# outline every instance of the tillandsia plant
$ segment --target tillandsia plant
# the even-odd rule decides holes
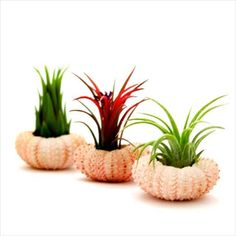
[[[36,122],[36,126],[35,130],[33,134],[36,136],[46,137],[57,137],[62,135],[69,134],[71,121],[67,121],[66,108],[66,104],[63,109],[62,100],[61,83],[65,70],[61,69],[55,71],[54,69],[52,79],[50,79],[49,73],[47,68],[45,65],[45,69],[46,81],[43,77],[38,69],[35,69],[40,77],[42,86],[42,94],[43,95],[39,94],[39,109],[35,108]]]
[[[136,146],[140,151],[136,166],[133,170],[133,175],[136,182],[146,191],[159,198],[170,200],[182,200],[198,198],[199,197],[210,190],[216,182],[219,176],[219,171],[216,163],[211,160],[202,158],[203,150],[199,150],[199,146],[203,140],[217,129],[222,129],[224,127],[208,125],[206,126],[196,133],[193,133],[198,125],[207,123],[203,119],[208,113],[223,105],[214,105],[217,101],[224,97],[223,95],[212,100],[205,105],[190,119],[191,111],[188,114],[182,131],[181,133],[171,113],[159,102],[153,99],[150,99],[164,111],[168,118],[169,122],[153,114],[143,113],[144,118],[136,118],[131,120],[132,122],[127,127],[137,124],[146,124],[151,125],[158,129],[162,134],[158,139]],[[142,156],[143,151],[149,147],[150,149],[150,154],[148,159],[147,156]],[[154,167],[150,167],[150,163],[154,163]],[[142,164],[139,165],[140,158]],[[152,174],[145,170],[148,169]],[[142,178],[146,179],[143,182]]]
[[[98,131],[98,139],[94,132],[89,125],[83,122],[82,123],[87,126],[91,133],[93,137],[95,144],[96,149],[107,150],[109,151],[121,148],[121,142],[123,138],[123,133],[122,128],[127,122],[130,117],[138,105],[145,100],[142,100],[134,104],[128,108],[126,105],[127,100],[132,97],[135,92],[142,90],[141,86],[145,83],[145,81],[141,83],[132,85],[128,87],[126,87],[134,71],[134,68],[124,83],[117,96],[114,97],[115,83],[112,91],[102,93],[97,84],[86,74],[87,80],[92,84],[90,85],[83,79],[77,75],[76,75],[87,87],[90,91],[93,97],[85,96],[81,96],[75,99],[82,104],[85,109],[83,110],[71,110],[74,111],[78,111],[86,114],[93,119],[97,127]],[[99,117],[98,119],[91,109],[82,102],[83,99],[87,99],[94,103],[97,108],[99,112]]]
[[[38,69],[35,69],[39,76],[40,76],[42,88],[42,94],[39,94],[39,109],[35,108],[36,122],[35,132],[23,132],[16,138],[16,149],[21,158],[34,168],[45,169],[64,169],[71,166],[73,162],[72,154],[75,148],[80,144],[84,143],[84,139],[73,134],[69,134],[71,121],[67,121],[66,106],[63,107],[62,102],[61,84],[65,69],[54,70],[53,73],[52,78],[50,78],[49,71],[45,65],[45,75],[46,79],[44,78]]]
[[[87,81],[76,75],[87,87],[93,96],[81,96],[75,99],[85,108],[73,111],[83,112],[93,119],[97,127],[98,133],[97,138],[91,127],[86,122],[81,122],[88,127],[93,137],[95,144],[95,149],[91,144],[90,146],[97,154],[93,154],[94,160],[94,169],[98,170],[102,169],[103,173],[93,173],[84,166],[85,160],[84,162],[85,155],[83,155],[82,146],[75,153],[77,165],[79,169],[93,179],[104,181],[112,181],[116,182],[129,180],[131,175],[131,166],[133,162],[135,154],[131,150],[130,146],[126,146],[123,148],[122,142],[123,138],[124,126],[126,125],[132,114],[139,104],[143,102],[145,99],[139,101],[128,107],[126,105],[127,100],[132,97],[135,92],[142,90],[142,86],[146,81],[128,86],[128,83],[135,69],[133,69],[124,83],[116,97],[115,94],[115,83],[112,91],[106,92],[103,93],[95,82],[85,73]],[[82,100],[88,100],[95,104],[100,116],[97,117],[88,106],[83,103]],[[105,172],[104,165],[112,165],[112,170],[109,166]],[[116,161],[115,152],[118,156]],[[118,170],[113,171],[113,168]],[[86,157],[91,159],[93,157]],[[98,158],[100,154],[101,158]]]

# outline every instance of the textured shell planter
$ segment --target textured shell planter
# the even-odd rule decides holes
[[[203,195],[211,190],[216,183],[219,178],[219,170],[217,164],[213,160],[207,159],[201,159],[191,167],[177,168],[170,166],[164,166],[160,161],[155,161],[155,166],[153,163],[149,164],[149,160],[150,160],[148,156],[142,156],[134,165],[132,171],[134,182],[137,184],[146,192],[157,198],[161,199],[174,201],[177,200],[191,200],[199,198]]]
[[[94,130],[87,121],[77,121],[87,127],[93,138],[95,144],[87,144],[79,146],[74,153],[75,166],[89,178],[96,181],[111,182],[123,182],[131,180],[132,175],[131,171],[138,152],[133,152],[134,149],[132,145],[122,145],[123,140],[129,143],[131,142],[123,138],[124,128],[138,105],[147,99],[143,99],[130,105],[126,105],[127,100],[134,97],[133,94],[143,89],[142,86],[146,81],[137,84],[127,85],[134,71],[134,68],[124,82],[120,90],[116,93],[115,82],[112,89],[104,92],[98,86],[93,79],[92,79],[85,73],[85,80],[79,76],[75,75],[90,90],[91,96],[80,96],[74,99],[79,102],[83,109],[77,109],[71,110],[86,114],[88,119],[92,119],[94,124],[96,125],[96,129]],[[90,105],[86,105],[81,100],[92,102],[98,113],[94,113],[90,107]]]
[[[76,148],[81,144],[85,143],[84,139],[74,134],[63,135],[55,138],[46,138],[38,136],[34,136],[32,132],[23,132],[18,135],[16,142],[16,148],[17,152],[22,159],[29,165],[34,168],[41,169],[52,170],[56,170],[65,169],[71,167],[73,163],[73,153]]]
[[[96,181],[113,182],[121,182],[130,181],[132,176],[131,169],[132,171],[132,166],[136,158],[137,154],[133,152],[133,148],[129,145],[113,151],[97,150],[93,145],[85,144],[80,146],[75,150],[74,155],[74,159],[76,168],[80,170],[83,173],[89,178]]]

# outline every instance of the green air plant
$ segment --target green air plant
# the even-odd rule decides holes
[[[84,138],[74,134],[69,133],[70,129],[70,122],[67,121],[66,112],[66,107],[63,108],[62,101],[61,84],[65,69],[54,70],[51,80],[49,74],[47,67],[45,66],[45,79],[37,68],[35,69],[41,78],[42,90],[42,94],[39,94],[39,108],[35,108],[36,120],[36,127],[34,132],[30,131],[21,132],[16,139],[16,150],[19,156],[30,166],[37,169],[56,170],[62,170],[71,167],[73,163],[73,152],[77,147],[85,142]]]
[[[200,157],[204,150],[198,150],[200,144],[206,137],[212,133],[217,129],[224,129],[220,126],[207,126],[203,128],[195,134],[192,132],[201,124],[207,124],[203,119],[208,113],[223,105],[214,105],[217,101],[224,97],[223,95],[212,100],[205,105],[190,119],[191,111],[190,109],[186,119],[182,132],[181,133],[173,117],[167,109],[159,102],[153,99],[149,99],[160,107],[164,111],[168,118],[168,122],[158,116],[151,114],[146,113],[142,113],[145,117],[141,118],[137,118],[131,119],[132,123],[126,126],[127,127],[138,124],[147,124],[152,126],[158,129],[162,134],[158,139],[139,145],[136,149],[140,149],[140,157],[143,152],[147,147],[151,147],[150,156],[150,162],[156,160],[160,162],[164,165],[180,168],[191,166],[196,163],[197,163]]]
[[[160,137],[155,140],[136,146],[140,151],[137,160],[134,164],[132,170],[132,175],[134,182],[140,186],[144,191],[157,198],[161,199],[174,201],[191,200],[199,198],[210,191],[216,183],[219,178],[219,169],[217,163],[212,160],[202,156],[203,150],[198,150],[202,141],[217,129],[223,129],[219,126],[207,125],[196,132],[196,127],[206,123],[203,119],[208,113],[223,105],[217,105],[216,102],[225,96],[221,96],[212,100],[205,105],[192,116],[190,111],[187,116],[182,132],[179,129],[174,119],[168,110],[159,102],[153,99],[149,99],[162,109],[168,118],[167,121],[153,114],[143,113],[144,118],[140,118],[132,119],[132,123],[126,127],[137,124],[148,124],[158,129],[162,133]],[[143,153],[147,147],[148,152]]]
[[[35,136],[48,137],[57,137],[62,135],[69,134],[71,121],[67,122],[66,110],[66,106],[63,107],[62,102],[61,84],[65,69],[59,69],[53,71],[52,80],[50,77],[49,72],[47,67],[45,65],[45,74],[46,80],[42,75],[38,69],[35,69],[40,77],[42,86],[42,94],[39,94],[39,108],[35,108],[36,122],[36,127],[33,133]]]

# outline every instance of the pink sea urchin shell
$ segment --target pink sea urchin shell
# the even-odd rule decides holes
[[[16,142],[16,149],[19,156],[28,164],[33,168],[53,170],[60,169],[65,169],[69,167],[73,164],[73,153],[76,147],[81,144],[86,142],[83,138],[78,136],[74,134],[63,135],[59,137],[53,138],[46,138],[38,136],[34,136],[31,132],[23,132],[18,135]]]
[[[97,150],[93,145],[85,144],[80,146],[75,150],[74,154],[74,158],[75,166],[83,173],[88,177],[92,179],[97,181],[114,182],[123,182],[131,180],[132,173],[131,172],[134,161],[137,156],[137,152],[134,153],[132,146],[129,145],[113,151]]]
[[[174,201],[175,200],[189,200],[196,199],[200,197],[211,189],[212,189],[219,177],[219,170],[217,164],[213,160],[207,159],[200,159],[197,163],[190,167],[178,168],[163,165],[161,162],[156,161],[154,165],[149,163],[149,156],[144,156],[134,163],[132,171],[134,182],[138,184],[143,190],[155,197],[161,199]]]

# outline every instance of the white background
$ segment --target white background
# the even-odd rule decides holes
[[[132,1],[122,2],[42,1],[2,1],[1,6],[1,235],[129,235],[235,235],[235,93],[235,1]],[[224,94],[229,96],[223,100],[228,105],[215,111],[206,118],[213,124],[222,125],[227,129],[217,131],[204,143],[205,155],[217,161],[221,170],[221,177],[214,189],[202,199],[190,202],[166,202],[151,198],[132,183],[121,184],[97,183],[88,180],[75,170],[54,172],[38,171],[28,168],[16,154],[14,146],[16,135],[21,131],[34,129],[34,107],[38,102],[37,91],[40,87],[39,79],[33,69],[33,65],[42,70],[45,64],[52,68],[60,66],[69,66],[63,82],[64,99],[68,109],[78,108],[76,103],[71,100],[89,91],[70,72],[74,72],[83,76],[83,72],[89,73],[103,90],[110,90],[115,78],[118,88],[136,64],[136,69],[131,82],[136,83],[148,79],[144,91],[139,97],[149,96],[159,100],[168,107],[178,122],[182,124],[189,108],[196,109],[214,97]],[[135,142],[146,141],[160,134],[149,127],[140,126],[127,129],[126,137]],[[71,131],[82,134],[91,142],[91,137],[87,130],[77,124],[73,124]],[[151,103],[140,106],[139,110],[161,114]],[[68,113],[73,121],[79,117]]]

